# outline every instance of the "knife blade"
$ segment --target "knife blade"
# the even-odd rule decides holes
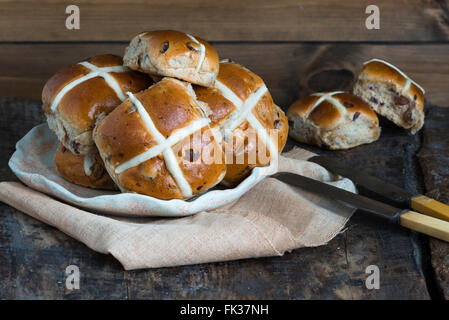
[[[332,172],[351,179],[358,187],[361,186],[375,193],[376,194],[391,200],[397,205],[409,205],[409,201],[414,195],[406,190],[366,173],[360,170],[356,170],[346,165],[337,159],[323,156],[315,156],[307,160],[316,163],[322,166]]]
[[[392,222],[397,223],[404,227],[426,234],[445,241],[449,243],[449,222],[442,220],[413,211],[405,209],[400,209],[366,197],[333,186],[313,179],[289,172],[279,172],[270,176],[284,182],[304,189],[315,193],[327,196],[335,200],[339,200],[351,206],[377,215],[385,218]]]
[[[369,196],[373,193],[381,197],[383,201],[386,201],[395,205],[403,207],[408,207],[430,216],[447,221],[449,221],[449,206],[424,195],[414,194],[374,176],[368,174],[360,170],[354,170],[337,159],[324,156],[315,156],[307,160],[322,166],[332,172],[351,179],[359,188],[360,192]]]
[[[294,186],[296,186],[312,192],[325,195],[325,196],[333,199],[342,201],[358,209],[379,215],[394,221],[398,218],[398,216],[403,210],[370,198],[338,188],[328,184],[303,176],[288,172],[279,172],[271,176],[279,180]]]

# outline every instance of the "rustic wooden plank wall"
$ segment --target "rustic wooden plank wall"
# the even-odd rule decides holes
[[[177,29],[196,34],[214,43],[222,57],[227,57],[246,65],[264,78],[270,88],[277,103],[285,107],[299,96],[313,90],[350,88],[354,76],[360,68],[363,61],[373,57],[383,58],[396,64],[427,89],[427,98],[434,104],[449,106],[449,80],[446,75],[449,67],[449,16],[448,1],[401,0],[393,1],[288,0],[280,1],[262,0],[249,2],[237,0],[211,1],[187,0],[131,0],[96,1],[90,0],[77,1],[81,14],[81,30],[68,30],[65,26],[65,9],[72,1],[43,0],[38,2],[29,0],[18,1],[0,0],[0,96],[24,97],[38,99],[45,81],[59,68],[96,54],[109,53],[122,54],[130,37],[143,30],[160,29]],[[380,30],[369,30],[365,28],[366,6],[374,3],[380,7]]]
[[[79,1],[63,0],[43,0],[39,1],[25,0],[1,0],[0,23],[0,41],[128,41],[130,37],[142,30],[158,28],[175,28],[198,34],[212,41],[415,41],[445,41],[449,38],[447,20],[448,14],[446,1],[413,0],[345,0],[286,0],[278,1],[266,0],[250,1],[234,0],[212,1],[190,0],[83,0]],[[72,31],[65,29],[64,24],[66,18],[65,9],[68,4],[77,4],[81,10],[82,18],[80,30]],[[370,31],[365,28],[365,8],[372,3],[378,5],[381,10],[381,30]]]

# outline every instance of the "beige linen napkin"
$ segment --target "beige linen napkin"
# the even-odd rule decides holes
[[[288,185],[272,178],[266,178],[233,204],[215,210],[181,218],[127,218],[109,217],[84,211],[61,202],[16,182],[0,182],[0,200],[35,218],[55,227],[96,251],[107,254],[111,254],[120,261],[126,270],[172,266],[241,259],[246,258],[279,255],[296,248],[324,245],[342,229],[354,210],[342,204]],[[319,180],[328,182],[354,192],[355,188],[350,180],[334,176],[320,166],[304,160],[314,155],[302,149],[295,149],[279,158],[279,171],[295,172]]]

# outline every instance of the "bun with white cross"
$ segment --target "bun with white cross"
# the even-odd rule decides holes
[[[354,93],[369,103],[374,110],[379,114],[385,117],[399,126],[409,130],[413,134],[420,130],[424,123],[424,89],[395,66],[385,61],[377,59],[373,59],[364,63],[364,66],[354,87]]]
[[[173,78],[165,78],[140,93],[127,93],[129,98],[97,124],[93,136],[106,168],[117,186],[124,192],[134,192],[165,200],[174,199],[188,199],[209,189],[221,181],[226,172],[220,141],[215,132],[209,127],[210,121],[206,114],[210,111],[206,105],[196,100],[195,94],[190,84]]]
[[[209,87],[213,84],[219,69],[219,61],[217,52],[212,45],[200,38],[183,32],[168,30],[164,31],[155,31],[143,32],[134,37],[125,51],[124,60],[124,65],[136,70],[156,76],[174,77],[191,83]]]
[[[60,144],[54,157],[54,161],[56,166],[56,170],[60,176],[72,183],[83,186],[97,189],[112,190],[117,190],[116,186],[105,169],[103,162],[98,152],[85,155],[75,155],[61,144]]]
[[[207,103],[211,110],[210,116],[212,128],[220,130],[224,140],[224,145],[227,167],[227,172],[223,182],[228,185],[234,185],[240,182],[248,175],[254,167],[276,164],[278,155],[282,150],[286,142],[288,134],[288,122],[284,113],[274,102],[266,86],[260,77],[241,65],[231,62],[221,62],[217,78],[213,86],[209,88],[195,86],[195,90],[198,100]]]
[[[42,95],[43,109],[50,129],[54,131],[61,143],[74,154],[81,155],[97,152],[92,137],[92,131],[98,116],[107,114],[120,104],[126,99],[125,91],[137,92],[147,88],[153,83],[148,75],[134,71],[122,65],[122,58],[114,55],[100,55],[61,69],[46,82]]]
[[[333,150],[348,149],[363,144],[370,143],[378,139],[381,131],[377,115],[365,101],[358,97],[350,93],[338,91],[336,92],[316,93],[299,99],[290,106],[287,112],[289,123],[289,135],[297,141]]]

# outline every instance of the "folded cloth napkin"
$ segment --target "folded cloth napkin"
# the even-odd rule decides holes
[[[126,270],[182,265],[279,255],[296,248],[324,245],[338,234],[352,214],[354,209],[319,195],[313,194],[268,177],[261,182],[235,202],[219,209],[181,218],[134,218],[108,217],[82,210],[61,202],[16,182],[0,182],[0,200],[37,219],[55,227],[96,251],[107,254],[111,254],[120,261]],[[314,154],[302,149],[294,149],[279,158],[279,171],[295,172],[355,192],[355,187],[350,180],[335,176],[319,165],[305,161]]]

